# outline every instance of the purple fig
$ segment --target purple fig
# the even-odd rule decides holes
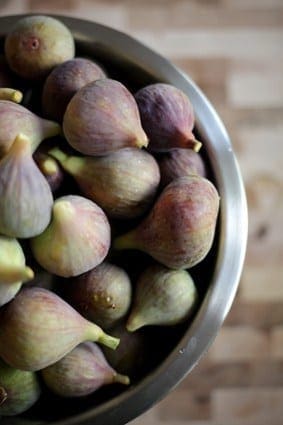
[[[117,383],[129,385],[130,381],[127,375],[121,375],[114,370],[108,363],[101,350],[96,344],[90,342],[86,342],[79,345],[75,348],[63,358],[56,363],[42,370],[43,379],[47,386],[56,394],[63,397],[79,397],[88,395],[105,385],[110,384]]]
[[[160,174],[158,165],[154,158],[150,154],[143,150],[132,148],[122,149],[103,157],[89,157],[69,156],[60,150],[55,148],[48,153],[57,159],[65,171],[72,175],[75,179],[85,196],[97,203],[110,217],[119,218],[133,218],[141,215],[151,206],[159,184],[160,178]]]
[[[96,323],[106,329],[114,325],[127,314],[130,306],[132,289],[130,280],[126,272],[118,266],[104,262],[89,272],[74,278],[71,282],[67,284],[67,298],[71,305],[83,315],[87,319]]]
[[[155,83],[141,89],[136,93],[135,98],[137,102],[141,117],[142,125],[149,139],[149,149],[153,151],[167,151],[173,148],[190,148],[198,152],[202,144],[196,140],[192,132],[195,120],[193,108],[186,94],[172,85],[160,83]]]
[[[23,98],[23,94],[18,90],[13,89],[9,88],[0,87],[0,100],[6,100],[11,101],[16,103],[20,103],[21,102]]]
[[[101,328],[85,319],[78,313],[73,308],[54,293],[42,288],[33,287],[27,288],[22,289],[16,297],[8,304],[1,308],[0,313],[0,357],[11,366],[22,370],[35,371],[42,369],[58,361],[79,344],[86,341],[96,341],[115,349],[119,343],[118,339],[105,334]]]
[[[96,64],[90,60],[82,58],[74,58],[56,67],[49,75],[46,80],[43,88],[42,101],[42,108],[45,116],[58,122],[62,122],[67,105],[76,92],[90,82],[106,77],[104,71]]]
[[[144,326],[155,325],[169,326],[178,324],[184,321],[191,315],[197,299],[197,292],[193,280],[187,271],[183,270],[172,270],[157,264],[147,268],[142,274],[137,282],[134,302],[127,323],[127,330],[132,332]]]
[[[29,238],[42,233],[50,221],[53,202],[52,194],[48,184],[36,165],[32,157],[31,144],[28,138],[21,134],[16,137],[16,138],[8,154],[1,159],[0,164],[0,232],[5,235],[13,237],[24,238]]]
[[[194,151],[190,149],[175,149],[171,151],[162,155],[158,162],[159,163],[161,178],[161,182],[162,188],[168,184],[173,180],[180,177],[191,175],[199,175],[205,178],[206,174],[206,171],[204,162],[199,154]]]
[[[88,84],[79,90],[73,97],[69,103],[66,110],[63,121],[63,128],[66,139],[73,148],[86,155],[101,156],[126,147],[136,147],[140,148],[147,146],[148,140],[141,126],[139,113],[137,105],[133,96],[120,82],[110,79],[105,78]]]
[[[57,123],[43,119],[34,114],[24,107],[11,101],[0,100],[0,157],[6,154],[9,150],[18,134],[21,133],[28,137],[31,143],[33,152],[34,152],[43,139],[54,136],[60,133],[61,129]]]
[[[38,167],[46,179],[53,193],[57,191],[62,186],[64,179],[64,173],[62,169],[56,160],[51,156],[39,150],[37,150],[34,155],[34,159]]]
[[[76,276],[86,272],[95,267],[103,261],[107,254],[110,246],[110,226],[106,216],[100,207],[91,201],[80,196],[72,195],[67,195],[56,200],[53,207],[53,216],[49,225],[43,233],[32,239],[31,244],[32,251],[36,259],[41,266],[51,273],[64,277]]]
[[[56,66],[74,57],[75,51],[75,46],[73,36],[67,27],[60,21],[51,17],[45,16],[28,16],[18,20],[16,24],[12,27],[5,40],[5,56],[10,67],[15,73],[26,79],[37,79],[45,76]]]
[[[213,241],[219,206],[219,195],[213,184],[205,178],[198,176],[187,176],[174,180],[164,189],[148,216],[133,230],[117,238],[114,242],[114,249],[138,249],[147,253],[162,264],[170,268],[177,269],[189,268],[197,264],[206,256],[210,249]]]
[[[0,416],[14,416],[23,413],[35,404],[40,397],[41,391],[38,379],[34,372],[18,370],[6,364],[0,360]]]

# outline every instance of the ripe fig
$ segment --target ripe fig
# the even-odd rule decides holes
[[[25,257],[21,246],[16,239],[3,236],[0,236],[0,307],[12,300],[19,290],[24,282],[33,279],[34,275],[33,270],[25,265]]]
[[[69,156],[60,150],[55,148],[48,153],[57,159],[65,171],[72,175],[75,179],[85,196],[97,203],[110,217],[119,218],[133,218],[141,215],[148,209],[152,203],[158,187],[160,179],[160,174],[158,165],[154,158],[150,154],[143,150],[132,148],[122,149],[103,157],[89,157]]]
[[[96,341],[115,349],[119,343],[118,339],[105,334],[101,328],[85,319],[78,313],[73,308],[54,293],[42,288],[33,287],[29,288],[27,287],[22,289],[16,297],[8,304],[1,308],[0,313],[0,357],[11,366],[22,370],[35,371],[42,369],[56,362],[62,358],[75,347],[82,342],[89,341]]]
[[[59,276],[66,277],[77,276],[90,270],[95,267],[103,261],[107,254],[110,246],[110,226],[106,216],[100,207],[91,201],[80,196],[74,195],[68,195],[57,199],[54,204],[53,209],[53,216],[49,225],[43,233],[31,240],[31,246],[34,256],[40,265],[48,271]]]
[[[137,227],[114,241],[114,249],[138,249],[145,252],[162,264],[170,268],[177,269],[189,268],[197,264],[206,256],[210,249],[213,241],[219,206],[219,195],[213,184],[205,178],[198,176],[186,176],[175,180],[166,186],[147,217]]]
[[[91,342],[86,342],[77,346],[63,358],[54,364],[42,370],[42,374],[44,381],[49,388],[56,394],[63,397],[79,397],[91,394],[103,386],[109,384],[117,383],[129,385],[130,381],[127,375],[121,375],[114,370],[108,363],[98,345]]]
[[[28,16],[18,20],[6,37],[5,42],[5,56],[10,67],[14,72],[24,78],[33,80],[41,78],[45,76],[56,66],[74,57],[75,51],[75,46],[73,36],[67,27],[60,21],[51,17],[45,16]]]
[[[66,139],[73,148],[86,155],[101,156],[126,147],[136,147],[140,148],[147,146],[148,140],[141,126],[140,118],[138,108],[134,98],[130,92],[120,82],[106,78],[89,83],[78,91],[72,98],[67,107],[63,121],[63,128]]]
[[[54,136],[60,133],[61,131],[59,124],[41,118],[31,112],[23,106],[10,101],[0,100],[0,157],[4,155],[8,152],[16,137],[20,132],[30,139],[33,153],[34,152],[43,139]]]
[[[2,87],[1,89],[0,87],[0,100],[6,100],[11,101],[16,103],[20,103],[21,102],[23,98],[23,94],[18,90],[7,88]]]
[[[18,370],[6,364],[0,360],[0,416],[14,416],[24,412],[34,405],[39,398],[41,393],[41,391],[38,379],[34,372]]]
[[[34,159],[38,167],[46,179],[53,193],[57,191],[62,185],[64,180],[64,173],[62,169],[56,160],[51,156],[39,150],[37,150],[34,155]]]
[[[59,65],[50,73],[45,82],[42,95],[42,107],[44,115],[51,119],[54,119],[55,121],[62,122],[67,105],[76,92],[90,82],[106,77],[104,71],[95,63],[90,60],[82,58],[74,58]]]
[[[161,325],[166,326],[179,324],[189,317],[195,305],[197,298],[197,292],[193,280],[187,271],[183,270],[172,270],[157,264],[147,268],[142,274],[137,282],[134,301],[130,315],[127,322],[127,330],[132,332],[144,326],[153,325]]]
[[[118,266],[104,262],[89,272],[74,278],[71,282],[67,284],[67,299],[73,307],[89,320],[94,322],[106,329],[114,325],[127,314],[130,306],[132,289],[130,280],[126,272]]]
[[[160,83],[156,83],[147,86],[141,89],[136,93],[135,98],[137,102],[143,127],[149,139],[149,149],[153,151],[167,151],[173,148],[190,148],[198,152],[202,144],[196,140],[192,132],[195,120],[193,108],[186,94],[172,85]]]
[[[16,138],[8,154],[1,159],[0,164],[0,232],[7,236],[22,238],[29,238],[39,234],[46,228],[50,220],[53,201],[52,193],[48,184],[36,165],[32,157],[31,146],[30,140],[20,133]]]

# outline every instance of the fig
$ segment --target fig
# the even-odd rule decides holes
[[[170,183],[173,180],[180,177],[191,175],[199,175],[206,178],[206,171],[204,162],[202,158],[199,154],[194,151],[190,149],[178,149],[178,148],[162,155],[158,162],[160,168],[161,180],[161,186],[163,187]]]
[[[0,360],[0,416],[14,416],[23,413],[35,404],[40,397],[41,391],[38,378],[34,372],[18,370],[6,364]]]
[[[80,196],[74,195],[69,195],[58,198],[54,203],[52,220],[44,232],[31,240],[31,248],[35,258],[41,266],[51,273],[64,277],[76,276],[86,272],[95,267],[103,261],[107,254],[110,246],[110,226],[106,216],[101,208],[91,201]]]
[[[0,232],[7,236],[22,238],[28,238],[42,233],[50,221],[53,202],[52,194],[48,184],[36,165],[32,157],[31,144],[28,138],[20,133],[16,138],[8,154],[1,159],[0,164]]]
[[[46,385],[56,394],[63,397],[79,397],[88,395],[94,392],[98,389],[107,384],[120,383],[128,386],[130,382],[128,376],[122,375],[116,372],[108,363],[99,347],[94,343],[88,341],[77,346],[63,358],[54,364],[42,370],[41,374]]]
[[[63,120],[63,128],[66,139],[72,147],[83,154],[95,156],[101,156],[126,147],[136,147],[141,148],[147,146],[148,142],[147,137],[141,126],[140,118],[138,108],[134,98],[124,85],[117,81],[105,78],[90,83],[79,90],[72,98],[67,107]]]
[[[23,94],[18,90],[7,88],[2,87],[1,89],[0,87],[0,100],[5,100],[12,101],[16,103],[20,103],[21,102],[23,98]]]
[[[57,191],[62,186],[64,179],[64,173],[62,169],[56,160],[51,156],[44,152],[37,150],[34,155],[34,159],[38,167],[46,179],[53,193]]]
[[[173,148],[191,148],[197,152],[201,147],[201,143],[196,140],[192,132],[195,120],[193,108],[187,95],[179,89],[169,84],[159,83],[155,83],[142,88],[136,93],[135,98],[139,109],[142,125],[149,139],[149,149],[153,151],[167,151]]]
[[[181,323],[191,315],[197,299],[197,292],[193,281],[187,270],[172,270],[158,264],[156,264],[147,268],[142,274],[137,282],[134,300],[130,315],[127,321],[127,330],[132,332],[144,326],[153,325],[171,326]]]
[[[67,284],[67,298],[71,305],[85,317],[106,329],[114,325],[127,314],[130,306],[132,289],[129,277],[125,271],[119,267],[108,262],[104,262],[90,271],[75,278],[71,282]]]
[[[66,171],[74,177],[84,195],[98,204],[110,217],[119,218],[133,218],[142,215],[151,206],[159,184],[160,178],[160,174],[158,165],[155,159],[146,151],[135,148],[122,149],[102,157],[89,157],[69,156],[60,150],[55,148],[48,153],[57,159],[65,171]]]
[[[25,257],[21,246],[16,239],[3,236],[0,235],[0,307],[9,302],[18,292],[24,282],[33,279],[34,275],[33,270],[25,265]]]
[[[29,138],[32,146],[32,151],[34,152],[43,139],[54,136],[60,133],[61,131],[59,124],[41,118],[31,112],[23,106],[7,100],[0,100],[0,157],[4,155],[8,152],[16,137],[20,133],[24,134],[25,136]]]
[[[62,122],[67,105],[76,92],[90,82],[106,77],[104,71],[95,63],[90,60],[82,58],[75,58],[58,65],[49,75],[44,84],[42,96],[42,109],[45,116],[58,122]]]
[[[75,45],[73,37],[70,31],[63,23],[56,19],[51,17],[38,15],[40,16],[30,16],[19,19],[6,36],[4,49],[6,59],[11,69],[17,74],[24,78],[32,80],[43,78],[56,66],[74,57],[75,51]]]
[[[8,304],[1,308],[0,313],[0,320],[1,324],[0,333],[0,357],[9,365],[20,370],[35,371],[42,369],[58,361],[79,344],[86,341],[96,341],[115,349],[119,343],[119,340],[108,335],[98,326],[86,320],[61,298],[51,291],[41,288],[33,287],[29,288],[27,287],[22,289],[14,299]]]
[[[125,249],[137,249],[145,252],[162,264],[170,268],[177,269],[189,268],[199,263],[207,254],[211,247],[214,237],[219,206],[219,196],[216,188],[211,182],[200,176],[187,176],[176,179],[167,186],[160,195],[148,216],[134,229],[116,238],[114,242],[114,248],[118,250]]]

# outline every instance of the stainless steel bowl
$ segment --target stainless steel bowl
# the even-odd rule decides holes
[[[204,149],[210,164],[215,183],[221,195],[221,205],[217,238],[211,255],[215,255],[215,261],[209,277],[209,284],[200,307],[191,324],[178,343],[160,365],[139,382],[122,393],[99,405],[82,412],[78,409],[77,413],[62,420],[47,420],[43,416],[34,422],[30,420],[24,423],[51,423],[59,425],[72,425],[76,424],[93,425],[114,425],[124,424],[143,413],[175,387],[193,368],[210,347],[228,312],[235,296],[243,266],[247,240],[247,204],[241,174],[226,130],[218,115],[203,93],[190,78],[161,56],[139,42],[120,32],[93,22],[61,16],[55,16],[67,25],[72,32],[82,52],[121,70],[126,79],[134,84],[137,80],[140,85],[155,81],[168,82],[183,90],[191,100],[195,111],[198,136],[204,143]],[[11,26],[23,15],[0,17],[0,37],[2,41]]]

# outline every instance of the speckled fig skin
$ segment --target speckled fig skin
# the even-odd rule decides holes
[[[15,298],[11,302],[0,309],[0,356],[6,363],[15,368],[30,371],[36,371],[44,368],[58,361],[79,344],[86,341],[96,341],[115,349],[119,343],[118,339],[105,334],[101,328],[85,319],[68,304],[62,299],[54,293],[42,288],[30,287],[32,288],[23,288]]]
[[[29,238],[42,233],[47,226],[51,218],[51,213],[53,202],[52,194],[49,185],[33,160],[30,141],[24,135],[20,134],[16,138],[8,154],[1,159],[0,164],[0,233],[9,236],[19,238]]]
[[[5,42],[5,56],[10,67],[14,72],[24,78],[32,80],[42,78],[48,74],[54,67],[74,57],[75,51],[75,45],[73,37],[68,28],[60,21],[51,17],[38,15],[40,16],[30,16],[19,19],[6,37]]]
[[[48,153],[59,161],[64,170],[74,177],[83,194],[103,208],[109,217],[124,219],[132,218],[140,216],[148,210],[152,204],[160,181],[160,174],[158,165],[153,156],[143,150],[132,148],[122,149],[103,157],[88,157],[68,156],[58,149],[55,148]]]
[[[0,416],[13,416],[18,415],[24,412],[34,405],[40,397],[41,391],[38,378],[34,372],[24,371],[13,368],[0,360]]]
[[[44,232],[31,240],[31,248],[35,258],[41,266],[51,273],[64,277],[76,276],[86,272],[95,267],[103,261],[107,254],[110,246],[110,226],[106,216],[102,209],[92,201],[77,195],[68,195],[56,199],[53,208],[53,213],[51,222]]]
[[[132,291],[131,283],[129,277],[125,271],[119,267],[108,262],[104,262],[89,272],[74,278],[71,282],[67,284],[66,295],[68,302],[87,319],[96,323],[106,329],[113,326],[126,315],[130,307]]]
[[[69,103],[66,110],[63,121],[63,128],[66,139],[72,147],[83,154],[95,156],[101,156],[126,147],[146,147],[148,143],[148,139],[141,126],[140,118],[138,108],[134,98],[124,85],[117,81],[111,79],[105,78],[90,83],[79,90],[73,97]]]
[[[126,234],[119,237],[114,241],[114,249],[138,249],[145,252],[162,264],[170,268],[177,269],[190,268],[197,264],[206,256],[210,249],[213,241],[219,206],[219,195],[213,184],[206,179],[199,176],[187,176],[174,180],[164,189],[148,216],[134,229]]]
[[[152,325],[171,326],[181,323],[191,315],[197,299],[197,292],[193,280],[187,271],[183,270],[172,270],[157,264],[147,268],[142,274],[137,282],[134,300],[130,315],[127,321],[127,331],[134,331],[144,326]]]
[[[56,394],[62,397],[80,397],[85,396],[94,392],[98,389],[105,385],[116,383],[127,385],[131,382],[128,377],[117,373],[108,363],[98,345],[90,342],[86,342],[79,345],[58,362],[42,370],[41,374],[46,385]]]
[[[187,95],[177,88],[171,85],[162,83],[156,83],[147,86],[139,90],[135,95],[139,110],[143,127],[149,139],[149,149],[153,151],[167,151],[173,148],[191,148],[198,152],[202,144],[196,140],[192,132],[195,120],[193,108]]]
[[[74,58],[56,67],[48,76],[43,87],[42,100],[42,108],[44,115],[50,119],[60,122],[62,122],[65,111],[69,102],[76,92],[90,82],[106,77],[106,75],[102,69],[95,63],[90,60],[82,58]]]

